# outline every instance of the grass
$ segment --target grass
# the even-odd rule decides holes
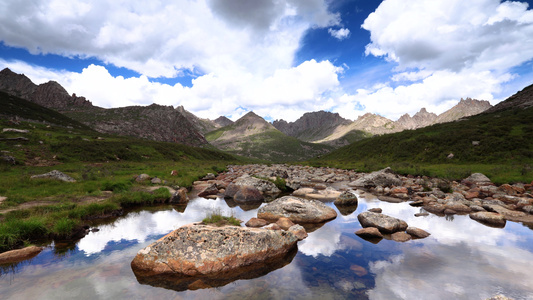
[[[207,224],[219,227],[230,225],[236,226],[240,226],[241,221],[237,219],[233,216],[224,216],[218,212],[215,212],[208,214],[202,221],[203,224]]]

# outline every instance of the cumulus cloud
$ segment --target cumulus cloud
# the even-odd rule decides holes
[[[502,2],[495,0],[464,1],[456,0],[438,0],[429,2],[416,0],[385,0],[363,23],[362,28],[370,31],[371,41],[366,47],[366,55],[386,58],[392,67],[391,79],[370,87],[361,87],[355,93],[342,95],[335,110],[345,117],[353,119],[365,112],[378,113],[394,120],[406,112],[414,115],[422,106],[435,113],[441,113],[455,105],[461,98],[470,97],[483,100],[488,100],[495,104],[504,99],[495,97],[502,92],[502,86],[518,77],[510,71],[533,58],[533,11],[527,9],[528,4],[520,2]],[[363,111],[355,109],[363,106]],[[505,98],[511,94],[501,95]]]
[[[328,31],[329,34],[335,38],[339,40],[342,40],[348,38],[350,34],[350,30],[346,28],[343,28],[336,30],[329,28]]]
[[[33,53],[51,53],[75,57],[95,57],[105,62],[130,69],[150,77],[172,77],[178,75],[181,69],[198,68],[206,73],[214,72],[220,74],[227,70],[242,70],[254,73],[271,73],[279,67],[290,67],[301,36],[309,27],[336,25],[339,20],[338,15],[329,12],[323,0],[303,1],[296,0],[251,2],[247,1],[198,1],[148,2],[139,0],[131,1],[111,1],[97,0],[89,2],[79,0],[67,1],[23,0],[9,3],[0,12],[0,35],[6,45],[26,48]]]

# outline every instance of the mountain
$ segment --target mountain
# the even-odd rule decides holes
[[[402,115],[395,123],[399,128],[408,129],[414,129],[428,126],[434,124],[438,116],[436,114],[427,112],[426,108],[423,108],[412,117],[407,114]]]
[[[135,106],[106,109],[95,106],[83,97],[79,97],[75,94],[71,95],[57,82],[51,81],[40,85],[36,85],[24,75],[15,73],[7,68],[0,72],[0,89],[11,95],[16,96],[47,108],[55,110],[102,133],[122,135],[149,139],[157,141],[175,142],[193,146],[200,146],[208,144],[201,131],[203,126],[213,126],[205,129],[207,131],[217,126],[213,123],[205,122],[182,108],[175,109],[170,106],[162,106],[154,104],[149,106]]]
[[[0,72],[0,90],[7,92],[7,93],[27,100],[48,108],[59,110],[66,110],[81,107],[93,107],[92,103],[83,97],[79,97],[75,94],[71,95],[58,83],[54,81],[50,81],[40,85],[36,85],[28,78],[25,75],[14,73],[10,69],[6,68]]]
[[[19,121],[28,121],[54,125],[58,125],[63,127],[81,129],[87,131],[92,131],[92,129],[87,126],[64,115],[56,111],[7,93],[0,90],[0,119],[12,120],[15,124]]]
[[[513,95],[504,101],[501,102],[486,111],[486,113],[490,113],[503,110],[514,108],[527,108],[533,106],[533,85],[529,85],[522,90]]]
[[[253,158],[262,159],[277,162],[300,160],[305,159],[326,153],[334,149],[330,146],[303,142],[293,137],[288,136],[278,130],[272,125],[259,116],[252,112],[249,112],[234,123],[211,132],[206,135],[206,139],[213,145],[219,149],[227,151],[231,153]]]
[[[332,134],[338,126],[350,124],[352,121],[342,118],[338,113],[334,113],[322,111],[306,113],[304,115],[294,122],[287,122],[283,120],[277,120],[272,123],[274,127],[287,135],[309,142],[320,140]]]
[[[195,125],[179,112],[171,106],[165,106],[153,104],[148,106],[133,106],[107,109],[96,107],[88,109],[64,112],[65,115],[79,121],[100,132],[104,133],[122,135],[143,138],[158,141],[173,142],[193,146],[200,146],[208,144],[202,133],[197,130]]]
[[[463,164],[467,163],[494,164],[512,164],[523,167],[522,173],[530,172],[530,166],[533,162],[533,141],[530,137],[533,127],[533,88],[530,86],[509,98],[500,106],[486,112],[451,122],[441,123],[426,127],[373,137],[356,142],[336,150],[313,162],[319,165],[333,165],[337,164],[349,167],[374,166],[378,168],[394,164],[404,167],[410,165],[412,169],[414,164]],[[467,99],[462,101],[457,107],[474,103]],[[504,171],[495,167],[494,172]]]
[[[438,116],[434,123],[442,123],[455,121],[468,116],[476,115],[483,112],[492,107],[492,106],[488,101],[471,99],[470,97],[465,100],[461,99],[459,103],[447,111]]]
[[[224,116],[221,116],[216,119],[212,121],[220,127],[223,127],[231,125],[234,123],[233,121]]]
[[[203,135],[208,132],[212,131],[218,128],[223,127],[212,121],[208,119],[203,119],[198,117],[192,113],[186,110],[185,110],[183,106],[177,106],[176,111],[185,117],[188,121],[192,123],[198,132],[199,132]]]

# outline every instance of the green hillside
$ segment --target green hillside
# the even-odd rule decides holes
[[[54,110],[46,108],[34,103],[8,94],[4,92],[0,91],[0,118],[10,118],[17,117],[23,120],[30,120],[44,123],[53,124],[65,127],[69,127],[86,130],[91,130],[89,127],[62,114]]]
[[[325,155],[310,162],[315,165],[328,165],[367,170],[372,170],[393,164],[397,169],[412,173],[420,173],[428,175],[445,175],[443,169],[455,169],[448,177],[453,177],[461,175],[461,169],[467,172],[477,168],[490,169],[492,173],[498,173],[497,167],[491,168],[490,166],[505,166],[505,170],[512,168],[516,170],[516,177],[530,182],[533,178],[531,167],[533,163],[533,139],[530,135],[533,131],[533,107],[525,109],[511,109],[488,114],[483,114],[471,117],[465,120],[435,125],[415,130],[407,130],[399,133],[376,136],[356,142]],[[454,158],[448,158],[452,153]],[[507,171],[501,170],[502,175]]]

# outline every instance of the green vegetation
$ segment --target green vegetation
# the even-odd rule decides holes
[[[264,160],[275,163],[280,163],[290,161],[297,161],[301,160],[331,151],[333,147],[326,145],[303,142],[293,137],[288,136],[277,130],[270,130],[264,132],[248,136],[245,141],[237,141],[239,142],[230,141],[226,143],[220,143],[219,147],[232,154]]]
[[[241,221],[237,219],[233,216],[227,217],[228,216],[224,216],[219,212],[212,212],[207,215],[202,221],[202,223],[207,224],[213,225],[219,227],[228,225],[239,226],[242,221]]]
[[[508,110],[490,114],[483,114],[472,117],[466,120],[434,125],[416,130],[409,130],[398,133],[376,136],[356,142],[307,163],[316,166],[327,166],[354,169],[361,171],[373,171],[388,166],[401,173],[417,175],[424,175],[454,179],[461,179],[473,172],[482,172],[497,183],[520,181],[529,182],[533,180],[533,173],[530,167],[533,163],[533,140],[527,134],[533,132],[533,108]],[[453,152],[453,159],[446,158]]]

